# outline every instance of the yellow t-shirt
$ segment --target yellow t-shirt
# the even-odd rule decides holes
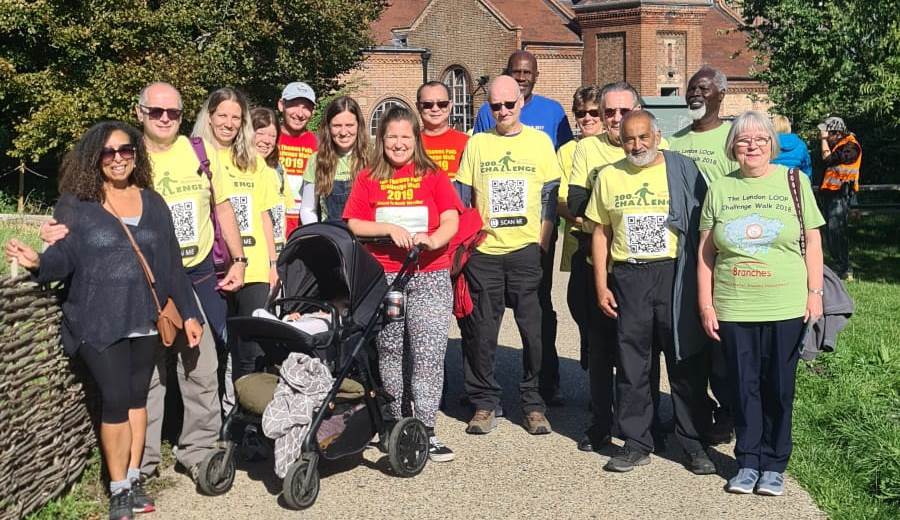
[[[232,186],[231,203],[236,217],[245,255],[248,259],[244,282],[249,283],[263,282],[268,284],[269,264],[268,246],[263,232],[262,215],[274,207],[282,200],[274,189],[272,177],[278,175],[259,157],[256,161],[256,168],[245,172],[240,171],[233,163],[230,149],[219,149],[210,157],[213,175],[223,175]]]
[[[169,207],[181,252],[183,265],[187,268],[194,267],[204,260],[211,252],[214,236],[210,212],[210,183],[204,173],[200,172],[200,163],[187,137],[180,135],[168,151],[149,153],[155,190],[164,198]],[[217,205],[229,199],[233,190],[232,185],[224,177],[213,175],[213,185]],[[206,144],[207,157],[212,161],[213,148]]]
[[[484,229],[487,233],[486,240],[477,248],[481,253],[498,255],[513,252],[540,240],[542,204],[541,193],[545,183],[560,179],[561,173],[553,145],[549,137],[541,131],[525,126],[521,132],[514,136],[500,136],[495,129],[477,134],[470,139],[466,147],[455,181],[473,187],[474,203],[484,221]]]
[[[568,184],[578,186],[591,190],[598,172],[606,166],[625,159],[625,153],[622,147],[611,144],[607,133],[585,138],[578,141],[572,159],[572,170]],[[669,149],[669,142],[662,137],[658,149],[663,150]],[[561,186],[560,194],[564,193]],[[568,185],[565,192],[568,193]]]
[[[274,196],[274,205],[268,210],[273,224],[273,231],[276,253],[280,253],[286,240],[285,232],[286,228],[286,221],[285,212],[287,205],[293,203],[293,198],[290,194],[287,182],[284,182],[282,187],[282,180],[278,173],[275,169],[269,168],[271,180],[271,189]]]
[[[586,210],[586,217],[595,222],[611,227],[613,236],[609,254],[614,262],[624,262],[631,258],[644,261],[676,257],[678,235],[666,224],[670,201],[665,163],[640,169],[623,159],[604,168],[598,177]]]

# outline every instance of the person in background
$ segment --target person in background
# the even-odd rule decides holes
[[[291,232],[300,225],[300,198],[303,179],[309,158],[318,150],[316,133],[306,129],[316,105],[316,96],[314,90],[306,83],[298,81],[286,85],[277,104],[278,109],[282,116],[281,131],[278,140],[279,157],[285,173],[285,191],[289,192],[292,202],[286,209],[286,236],[290,236]]]
[[[387,323],[377,337],[380,373],[386,391],[396,399],[389,404],[393,420],[399,420],[404,411],[404,401],[414,400],[414,416],[425,424],[429,437],[429,458],[436,462],[446,462],[454,459],[454,452],[439,440],[435,432],[436,418],[443,388],[444,362],[453,298],[449,272],[450,261],[446,246],[458,230],[460,202],[447,176],[424,152],[417,116],[404,107],[395,106],[388,110],[379,124],[370,168],[361,171],[354,184],[343,213],[351,232],[362,237],[389,236],[393,243],[389,245],[372,245],[368,248],[384,268],[389,284],[395,279],[410,248],[421,247],[417,268],[406,286],[406,312],[402,321]],[[410,385],[412,396],[404,395],[404,365],[412,366]]]
[[[812,164],[808,148],[805,142],[797,135],[792,132],[790,119],[782,115],[774,115],[772,118],[773,125],[778,135],[778,139],[781,152],[773,159],[772,163],[782,165],[788,168],[796,168],[802,171],[810,180],[812,176]]]
[[[134,512],[154,512],[154,501],[145,493],[139,476],[147,424],[147,398],[159,337],[156,328],[158,310],[145,274],[123,226],[128,226],[155,279],[155,292],[160,303],[172,298],[182,317],[189,347],[196,348],[202,336],[202,318],[183,268],[170,212],[163,198],[153,190],[150,162],[140,133],[128,124],[106,120],[91,127],[63,159],[60,174],[60,198],[54,210],[54,219],[67,227],[68,234],[39,254],[16,238],[7,242],[6,257],[17,260],[40,283],[69,279],[68,291],[62,305],[61,337],[66,354],[82,358],[98,385],[102,402],[100,442],[110,480],[109,519],[132,519]]]
[[[361,108],[355,100],[348,96],[340,96],[329,103],[323,114],[323,120],[318,132],[319,150],[310,157],[303,178],[300,213],[301,221],[303,225],[315,222],[342,222],[343,210],[356,175],[368,165],[369,143]]]
[[[834,271],[842,280],[853,281],[853,275],[849,257],[848,221],[850,198],[859,191],[859,180],[862,157],[861,145],[854,134],[849,132],[843,120],[838,117],[830,117],[819,125],[822,157],[825,167],[823,181],[820,187],[820,192],[824,207],[826,222],[826,241],[830,255],[834,263]]]
[[[270,258],[276,258],[283,248],[286,239],[285,230],[286,225],[285,208],[294,201],[285,187],[284,169],[279,160],[279,151],[277,147],[279,132],[275,111],[265,107],[255,107],[250,111],[251,121],[254,131],[253,143],[258,155],[269,167],[274,174],[272,178],[272,185],[276,195],[276,204],[270,209],[269,213],[273,228],[272,234],[274,243],[270,245]],[[277,279],[277,273],[273,270],[270,274],[270,284],[274,286]]]
[[[786,168],[770,162],[779,152],[777,136],[768,116],[751,110],[735,119],[726,142],[727,156],[740,164],[739,170],[713,183],[703,205],[699,227],[698,302],[702,325],[707,335],[719,343],[726,359],[727,380],[735,397],[734,403],[736,442],[734,450],[739,470],[725,487],[730,493],[783,494],[784,473],[792,450],[791,426],[796,370],[806,322],[812,325],[823,313],[823,266],[819,227],[825,223],[817,207],[808,178],[797,174],[797,194],[802,212],[803,230],[798,218]],[[734,204],[735,199],[754,202]],[[802,250],[801,234],[805,243],[805,257]]]

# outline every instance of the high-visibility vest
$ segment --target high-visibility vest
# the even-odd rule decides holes
[[[853,163],[849,164],[840,164],[826,168],[822,184],[820,190],[840,190],[843,183],[851,183],[854,191],[858,191],[859,187],[859,180],[860,167],[862,159],[862,152],[861,147],[853,134],[848,134],[837,143],[832,150],[832,154],[836,153],[842,146],[856,146],[859,150],[859,155]]]

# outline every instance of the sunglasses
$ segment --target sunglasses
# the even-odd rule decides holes
[[[176,120],[180,119],[183,112],[183,109],[176,109],[172,108],[166,109],[159,107],[149,107],[140,105],[141,110],[151,118],[149,119],[157,120],[161,119],[164,113],[165,113],[170,120]]]
[[[496,112],[500,111],[503,106],[508,110],[513,110],[517,103],[517,99],[512,101],[500,102],[494,103],[490,103],[489,105],[492,111]]]
[[[116,149],[107,147],[103,148],[100,153],[100,157],[101,163],[105,165],[113,162],[117,154],[121,157],[122,160],[133,160],[136,154],[136,149],[134,145],[130,144],[125,144]]]
[[[445,109],[449,106],[450,102],[449,100],[444,100],[440,101],[425,101],[419,102],[420,109],[428,110],[432,109],[436,104],[439,109]]]
[[[595,118],[600,116],[600,111],[596,109],[592,109],[588,110],[576,110],[573,112],[576,118],[582,118],[588,115]]]
[[[615,116],[616,112],[619,112],[623,118],[627,114],[633,110],[629,108],[605,108],[604,111],[604,116],[607,118],[611,118]]]

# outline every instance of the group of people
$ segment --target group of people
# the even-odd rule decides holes
[[[198,112],[191,137],[178,135],[184,111],[178,90],[165,82],[151,83],[140,92],[135,114],[143,133],[123,122],[101,122],[89,129],[63,161],[54,220],[40,231],[49,247],[40,255],[16,239],[5,250],[40,281],[69,280],[62,330],[65,351],[82,358],[98,382],[103,403],[101,443],[110,477],[110,519],[155,509],[142,484],[158,470],[169,356],[175,356],[185,414],[175,453],[177,464],[195,479],[199,463],[215,445],[223,416],[234,404],[233,381],[260,368],[262,350],[255,343],[227,337],[225,320],[264,307],[277,282],[276,257],[293,228],[315,222],[342,220],[357,237],[388,236],[392,242],[367,245],[391,281],[411,246],[423,249],[406,290],[406,319],[386,324],[377,337],[379,369],[394,420],[412,413],[428,427],[431,460],[450,461],[455,453],[438,439],[434,429],[444,389],[444,359],[454,299],[448,245],[461,229],[461,215],[473,208],[482,219],[484,238],[471,253],[463,271],[473,311],[457,321],[462,335],[465,400],[473,410],[466,432],[490,434],[502,410],[494,360],[504,308],[512,307],[522,342],[521,405],[525,430],[534,435],[551,433],[546,406],[563,405],[556,347],[556,316],[550,296],[559,218],[567,223],[563,254],[571,270],[567,301],[580,333],[582,366],[589,371],[592,418],[578,449],[598,452],[615,436],[625,441],[603,468],[620,473],[648,463],[664,437],[658,416],[660,353],[664,353],[674,408],[675,436],[687,454],[686,466],[697,475],[716,472],[704,448],[735,436],[739,473],[729,481],[728,491],[780,495],[791,446],[791,410],[799,343],[806,325],[822,314],[822,254],[818,228],[823,224],[806,175],[794,176],[771,160],[779,155],[779,139],[768,116],[748,111],[729,124],[718,116],[727,87],[724,74],[705,66],[690,79],[686,95],[692,124],[665,140],[634,87],[624,82],[578,88],[572,102],[579,138],[575,139],[561,104],[532,92],[539,75],[535,56],[521,50],[510,56],[505,73],[492,80],[471,137],[450,127],[452,100],[444,83],[429,81],[417,89],[416,112],[396,105],[383,113],[371,146],[361,108],[352,97],[340,96],[327,103],[317,133],[306,128],[316,107],[315,91],[302,81],[286,85],[275,110],[251,106],[240,91],[225,87],[212,92]],[[184,331],[171,348],[162,347],[155,328],[157,312],[150,290],[164,303],[171,297],[184,320]],[[232,262],[218,275],[213,252],[219,230]],[[154,282],[149,285],[136,253],[146,258]]]

